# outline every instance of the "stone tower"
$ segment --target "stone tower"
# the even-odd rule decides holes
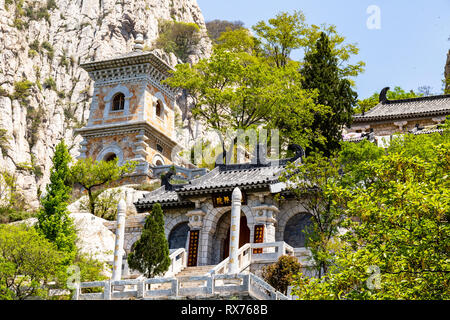
[[[151,167],[172,164],[172,153],[177,144],[174,140],[175,132],[175,92],[160,82],[169,76],[169,71],[173,69],[154,54],[150,52],[144,52],[142,36],[138,34],[133,52],[110,59],[80,64],[82,68],[87,71],[94,82],[94,90],[88,123],[85,127],[76,131],[83,137],[80,152],[80,158],[90,157],[96,160],[111,160],[117,157],[120,165],[128,160],[140,162],[132,176],[130,183],[144,183],[153,177]]]

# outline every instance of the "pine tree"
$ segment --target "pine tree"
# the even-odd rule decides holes
[[[332,52],[328,36],[322,32],[320,39],[317,41],[315,50],[310,52],[305,56],[304,63],[301,73],[303,77],[302,84],[304,89],[318,89],[318,96],[315,103],[331,109],[326,113],[317,113],[314,119],[312,129],[325,138],[325,141],[314,141],[311,148],[323,152],[328,157],[333,151],[339,149],[340,143],[342,136],[342,126],[351,124],[353,109],[357,102],[357,94],[352,90],[350,81],[341,76],[337,58]]]
[[[50,182],[46,187],[47,194],[41,200],[42,207],[38,214],[38,223],[36,227],[39,233],[40,233],[51,242],[55,243],[58,249],[66,254],[66,262],[72,261],[76,254],[76,247],[75,243],[76,235],[72,219],[69,216],[69,212],[67,208],[70,197],[71,187],[68,181],[69,173],[69,164],[71,161],[71,157],[65,144],[62,140],[56,147],[54,156],[52,160],[53,164],[50,175]]]
[[[144,228],[142,233],[140,239],[136,241],[132,248],[131,252],[128,256],[128,263],[131,268],[145,274],[146,277],[151,278],[165,273],[168,269],[170,265],[169,251],[169,247],[164,230],[164,223],[163,212],[160,204],[155,204],[152,208],[152,212],[146,219]]]

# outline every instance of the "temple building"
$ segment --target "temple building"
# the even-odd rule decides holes
[[[80,157],[106,161],[118,158],[119,164],[127,160],[139,161],[139,165],[127,183],[142,183],[166,173],[159,189],[148,193],[135,203],[138,214],[127,217],[125,226],[124,245],[125,252],[129,253],[134,242],[140,237],[146,216],[150,213],[153,205],[157,203],[162,205],[165,217],[165,231],[171,249],[185,248],[188,256],[188,266],[216,265],[229,255],[230,231],[231,195],[234,188],[239,187],[242,192],[242,207],[239,232],[239,247],[247,243],[269,243],[284,241],[294,248],[305,249],[305,235],[302,231],[312,222],[306,211],[285,189],[285,185],[277,180],[289,162],[301,161],[303,150],[297,146],[293,146],[296,156],[290,159],[266,160],[266,151],[258,147],[253,163],[237,164],[219,164],[212,170],[175,166],[176,173],[166,174],[174,163],[174,151],[178,147],[175,136],[174,120],[176,111],[175,92],[160,82],[168,77],[172,68],[151,52],[142,52],[143,42],[139,36],[133,52],[110,59],[85,63],[81,65],[94,81],[94,93],[87,126],[77,131],[83,138]],[[184,177],[186,183],[175,185],[170,184],[170,174]],[[283,195],[283,199],[276,199],[276,195]],[[110,230],[116,230],[113,223]]]
[[[387,93],[389,88],[385,88],[380,92],[379,104],[365,113],[361,114],[355,115],[351,127],[346,129],[347,132],[343,140],[352,141],[358,141],[370,135],[383,138],[388,139],[394,134],[435,132],[440,124],[444,123],[446,119],[450,114],[450,95],[439,95],[397,100],[387,100]]]
[[[300,162],[302,158],[302,149],[297,147],[296,157],[273,161],[266,160],[264,156],[253,163],[237,164],[219,164],[213,170],[198,178],[181,185],[172,185],[165,179],[161,188],[147,194],[134,204],[140,213],[149,212],[154,204],[158,203],[162,206],[165,216],[165,230],[169,243],[170,249],[185,248],[188,253],[188,266],[207,265],[215,265],[228,257],[230,237],[231,194],[235,187],[239,187],[243,196],[242,200],[239,239],[239,248],[247,243],[271,243],[283,241],[295,248],[302,250],[305,246],[305,235],[303,231],[311,223],[310,216],[298,201],[293,198],[286,189],[285,185],[278,180],[288,162]],[[134,238],[126,242],[125,250],[129,251],[133,242],[137,239],[137,233]],[[279,200],[275,195],[282,195]]]
[[[94,82],[94,91],[87,126],[76,131],[83,137],[80,159],[88,157],[97,160],[111,160],[118,157],[119,165],[128,160],[138,161],[139,165],[131,177],[132,182],[139,183],[146,182],[152,178],[152,166],[170,165],[174,162],[173,156],[174,150],[177,146],[175,135],[175,116],[177,109],[175,102],[175,92],[169,87],[160,82],[169,76],[170,66],[151,52],[144,52],[142,36],[138,35],[135,46],[134,51],[111,59],[90,62],[81,64],[82,68],[87,71]]]

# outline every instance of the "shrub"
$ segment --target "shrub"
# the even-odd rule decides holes
[[[57,90],[56,85],[56,84],[55,80],[51,77],[47,78],[44,82],[44,88],[48,88],[55,91]]]
[[[296,257],[292,256],[282,255],[276,263],[263,268],[263,272],[262,275],[266,282],[282,293],[286,294],[288,286],[293,282],[293,276],[298,274],[301,270],[301,266]]]
[[[183,61],[185,61],[194,47],[200,42],[200,29],[198,25],[194,23],[188,23],[173,21],[163,21],[159,23],[159,37],[156,42],[155,46],[168,52],[172,52]]]

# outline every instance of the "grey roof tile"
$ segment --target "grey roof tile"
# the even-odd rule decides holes
[[[409,99],[395,100],[387,100],[380,103],[363,115],[359,114],[353,117],[355,122],[362,122],[378,120],[397,119],[408,118],[414,116],[418,117],[423,116],[443,115],[450,114],[450,95],[440,95],[436,96],[432,96]]]

